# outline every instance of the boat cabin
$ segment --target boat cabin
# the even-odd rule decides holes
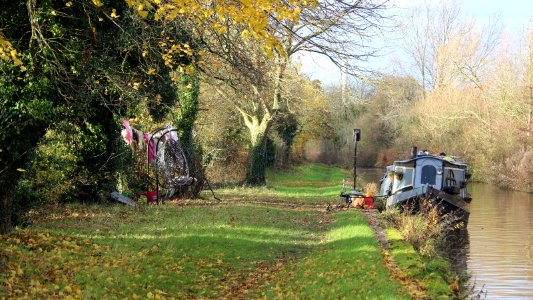
[[[407,160],[395,161],[393,165],[387,167],[386,172],[381,181],[381,187],[380,194],[386,196],[390,196],[387,202],[387,206],[393,205],[423,194],[427,192],[429,186],[433,189],[440,190],[446,193],[459,196],[463,198],[469,197],[466,190],[467,171],[468,164],[455,161],[453,157],[443,156],[421,155]]]

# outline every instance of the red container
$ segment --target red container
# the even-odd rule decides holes
[[[155,190],[151,191],[142,193],[140,194],[143,195],[147,197],[147,204],[154,203],[152,202],[157,202],[157,192]]]
[[[365,196],[367,197],[364,197],[364,204],[365,208],[369,209],[373,209],[374,208],[373,197],[369,196]]]

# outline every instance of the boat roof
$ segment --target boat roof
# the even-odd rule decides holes
[[[464,169],[468,167],[468,163],[457,161],[455,161],[455,158],[450,156],[441,156],[425,155],[421,155],[410,159],[397,161],[394,161],[394,165],[397,166],[411,166],[411,167],[415,165],[417,160],[426,159],[432,159],[437,160],[443,162],[444,166],[444,167],[453,168],[459,168]]]

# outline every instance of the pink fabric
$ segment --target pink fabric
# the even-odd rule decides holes
[[[143,135],[146,142],[148,142],[148,158],[150,164],[154,159],[155,155],[155,153],[153,141],[150,141],[150,137],[148,134],[144,133],[144,135]]]
[[[130,126],[129,121],[123,118],[122,123],[125,128],[122,132],[123,137],[125,141],[128,145],[132,143],[133,135],[132,130]]]

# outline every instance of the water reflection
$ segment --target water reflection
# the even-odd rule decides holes
[[[486,184],[474,184],[469,187],[473,197],[471,212],[468,228],[470,243],[467,259],[468,270],[472,277],[472,281],[480,288],[484,285],[488,293],[486,299],[533,299],[533,198],[531,194],[519,192],[501,190]]]
[[[533,299],[533,195],[521,192],[502,190],[487,184],[472,184],[468,186],[472,195],[471,212],[467,230],[463,232],[463,237],[457,236],[452,248],[458,252],[453,252],[451,256],[456,258],[455,267],[462,268],[467,267],[468,272],[471,276],[471,284],[475,284],[477,290],[484,289],[487,293],[487,299]],[[378,182],[383,174],[383,169],[361,169],[358,173],[363,183],[368,182]]]

